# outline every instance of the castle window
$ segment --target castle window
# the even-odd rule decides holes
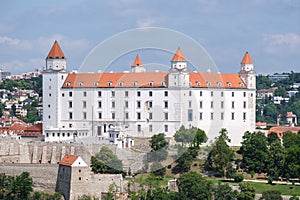
[[[124,83],[123,82],[119,82],[118,84],[119,86],[123,86]]]
[[[107,86],[112,86],[112,82],[110,80],[108,83],[107,81]]]
[[[128,91],[125,91],[125,97],[128,97]]]
[[[115,113],[113,112],[110,114],[112,115],[112,119],[115,119]]]
[[[150,111],[149,115],[149,119],[152,120],[153,116],[153,115]]]
[[[203,115],[202,111],[199,115],[199,119],[202,120],[203,120]]]
[[[210,106],[212,109],[214,106],[214,102],[212,100]]]
[[[137,86],[137,81],[133,81],[132,84],[133,86]]]
[[[86,101],[83,101],[82,103],[82,107],[85,108],[86,108]]]
[[[125,101],[125,108],[128,108],[129,104],[128,101]]]
[[[112,103],[111,106],[113,108],[115,108],[115,101],[110,102]]]
[[[164,125],[164,131],[167,132],[168,132],[168,125]]]
[[[127,111],[125,114],[125,119],[129,119],[129,113]]]
[[[203,102],[201,101],[200,100],[199,105],[200,109],[204,108],[203,107]]]
[[[212,121],[214,118],[214,113],[212,111],[210,118]]]
[[[69,128],[72,128],[72,124],[69,124]]]
[[[198,80],[196,83],[197,86],[201,86],[201,84]]]
[[[140,120],[141,118],[141,113],[139,112],[137,112],[137,120]]]
[[[243,115],[243,120],[246,120],[246,112],[244,112]]]
[[[200,96],[202,96],[202,91],[200,91]]]
[[[83,82],[79,82],[79,86],[83,86]]]
[[[188,121],[192,121],[193,119],[193,110],[192,109],[188,109]]]
[[[243,108],[246,108],[246,101],[244,101],[243,104]]]
[[[235,113],[233,111],[231,114],[231,119],[234,120],[235,118]]]
[[[111,97],[115,97],[115,91],[111,91]]]
[[[81,180],[81,177],[79,177],[79,180]]]
[[[211,96],[213,96],[213,91],[211,91]]]
[[[232,109],[236,108],[235,107],[235,103],[236,102],[232,101]]]
[[[84,98],[85,97],[87,96],[87,92],[85,90],[83,93]]]
[[[246,92],[243,92],[243,96],[246,97]]]
[[[79,169],[79,173],[81,173],[81,169]]]
[[[94,82],[94,86],[98,86],[98,82]]]
[[[69,119],[72,119],[73,117],[73,116],[72,112],[69,112]]]
[[[62,95],[63,98],[65,96],[63,92]]]
[[[161,86],[165,86],[166,85],[164,80],[163,82],[162,80],[161,85]]]
[[[72,97],[72,92],[70,91],[69,93],[69,97]]]
[[[153,81],[152,81],[148,83],[149,86],[153,86]]]
[[[102,113],[100,111],[98,114],[98,119],[102,119]]]
[[[85,112],[83,112],[83,119],[86,119],[87,117],[87,113]]]
[[[51,119],[51,116],[49,114],[48,119]]]
[[[141,108],[141,101],[137,101],[137,108]]]
[[[149,97],[152,97],[152,91],[149,91]]]
[[[49,137],[49,133],[46,133],[46,137]]]
[[[221,93],[221,97],[224,97],[224,92],[222,91]]]
[[[211,82],[207,82],[207,86],[210,87],[211,86]]]
[[[141,96],[141,92],[139,91],[137,91],[137,96],[140,97]]]
[[[193,107],[192,106],[192,101],[189,101],[189,108]]]
[[[164,101],[164,108],[168,108],[168,101]]]
[[[164,113],[164,119],[167,120],[168,120],[168,113],[166,113],[168,112]]]
[[[50,104],[48,104],[49,109],[50,108]]]
[[[69,103],[69,108],[72,108],[72,101],[67,102]]]
[[[234,92],[232,92],[232,97],[234,97]]]
[[[221,82],[217,82],[218,87],[221,87],[222,85],[222,83]]]
[[[65,137],[65,133],[62,133],[62,136]]]
[[[102,102],[100,101],[98,101],[98,108],[101,108],[102,106]]]
[[[232,85],[232,83],[231,82],[227,82],[228,87],[231,87]]]
[[[221,116],[221,120],[224,120],[224,113],[222,111]]]
[[[223,110],[224,106],[224,101],[221,101],[221,107]]]
[[[151,124],[149,126],[149,132],[152,132],[153,130],[153,128]]]
[[[67,133],[67,137],[70,137],[70,133]]]
[[[137,131],[140,132],[141,132],[141,125],[139,123],[137,126]]]
[[[168,95],[168,91],[164,91],[164,96],[167,97]]]
[[[98,91],[98,97],[101,97],[101,91]]]
[[[192,91],[189,91],[189,96],[192,96]]]

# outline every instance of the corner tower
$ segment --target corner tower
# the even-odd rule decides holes
[[[168,86],[171,87],[189,87],[189,73],[187,67],[187,62],[180,48],[178,48],[173,57],[171,61],[171,67],[169,71],[168,80]]]
[[[248,89],[256,89],[256,74],[254,70],[254,67],[253,62],[251,58],[249,53],[247,52],[246,52],[241,62],[241,71],[240,69],[239,75],[243,81],[244,81],[247,86]]]
[[[140,58],[139,55],[137,55],[134,62],[131,67],[131,71],[134,72],[144,72],[146,71],[145,68],[144,68]]]
[[[55,41],[47,57],[46,58],[46,71],[47,69],[58,70],[66,70],[66,58],[61,49],[57,41]]]
[[[61,103],[62,93],[61,88],[68,74],[66,70],[66,58],[61,49],[57,41],[55,41],[46,59],[46,66],[44,69],[42,74],[43,78],[43,134],[45,138],[45,141],[50,141],[50,135],[57,135],[58,130],[60,130],[61,113],[62,111],[61,107]]]

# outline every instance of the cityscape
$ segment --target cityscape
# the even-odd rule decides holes
[[[299,29],[290,18],[299,18],[300,5],[295,1],[278,2],[256,1],[237,3],[230,1],[226,5],[218,0],[211,3],[201,1],[182,5],[182,11],[187,8],[198,17],[211,17],[205,22],[191,17],[190,13],[178,14],[178,20],[171,26],[164,24],[171,19],[169,12],[178,7],[164,8],[165,14],[158,14],[158,5],[153,2],[139,2],[135,0],[119,0],[111,3],[83,1],[79,4],[74,2],[70,5],[73,10],[66,10],[66,4],[50,5],[47,12],[45,2],[34,5],[24,5],[23,15],[18,6],[4,18],[0,20],[0,119],[0,199],[82,200],[111,199],[206,199],[242,200],[249,199],[283,199],[296,200],[300,198],[300,82],[299,59],[300,41]],[[13,16],[22,16],[28,11],[28,20],[44,29],[44,33],[27,27],[21,40],[14,30],[23,25],[13,20]],[[210,29],[219,24],[224,31],[220,39],[214,38],[213,31],[194,29],[197,24]],[[51,14],[54,20],[58,17],[69,22],[66,26],[48,20]],[[74,18],[85,30],[70,34],[69,30],[80,30],[72,25]],[[236,8],[243,11],[238,20],[229,13]],[[137,5],[148,15],[138,18],[135,13]],[[101,27],[102,32],[97,36],[91,33],[82,36],[89,31],[98,31],[95,26]],[[272,17],[279,20],[274,24],[262,25]],[[245,15],[245,6],[253,9],[253,16]],[[97,19],[109,17],[102,25],[97,25]],[[40,25],[41,18],[49,22],[47,27]],[[280,31],[275,24],[286,22]],[[277,12],[287,13],[288,9],[290,13],[278,18]],[[14,3],[6,3],[2,5],[9,9]],[[75,10],[85,14],[79,19]],[[109,26],[108,22],[121,27],[117,28]],[[226,38],[227,33],[235,35]],[[128,26],[135,20],[136,25]],[[264,14],[260,9],[268,9]],[[101,15],[96,8],[103,10]],[[21,19],[24,25],[29,23]],[[168,6],[162,1],[161,6]],[[220,5],[229,10],[222,10]],[[247,25],[240,20],[248,21]],[[228,15],[223,19],[224,12]],[[40,19],[33,18],[36,14]]]

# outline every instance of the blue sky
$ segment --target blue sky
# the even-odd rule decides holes
[[[255,65],[255,71],[265,74],[276,72],[300,72],[300,1],[296,0],[195,0],[188,1],[176,0],[110,0],[52,1],[28,0],[24,1],[10,0],[2,0],[0,4],[0,67],[6,71],[10,71],[14,74],[30,71],[44,66],[46,57],[54,40],[58,40],[68,60],[68,70],[77,69],[91,50],[98,44],[111,36],[130,29],[145,27],[159,27],[171,29],[184,33],[202,45],[211,56],[221,72],[228,73],[236,73],[239,69],[239,64],[245,52],[249,51]],[[148,54],[141,58],[144,63],[161,63],[168,66],[170,60],[156,60]],[[129,67],[135,56],[129,55],[124,61],[124,68]]]

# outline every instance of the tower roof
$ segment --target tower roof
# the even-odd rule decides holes
[[[59,164],[61,165],[70,166],[77,160],[79,156],[75,155],[65,155],[62,160],[61,160]]]
[[[132,67],[140,66],[144,66],[143,65],[140,59],[139,55],[137,55],[133,64],[132,63]]]
[[[253,64],[253,62],[251,58],[249,53],[247,52],[246,52],[241,62],[241,64]]]
[[[62,51],[57,41],[55,39],[55,41],[47,57],[49,59],[55,59],[53,58],[60,59],[65,59],[65,56]]]
[[[179,46],[178,49],[177,49],[175,54],[174,55],[172,59],[172,61],[186,61],[186,60]]]

